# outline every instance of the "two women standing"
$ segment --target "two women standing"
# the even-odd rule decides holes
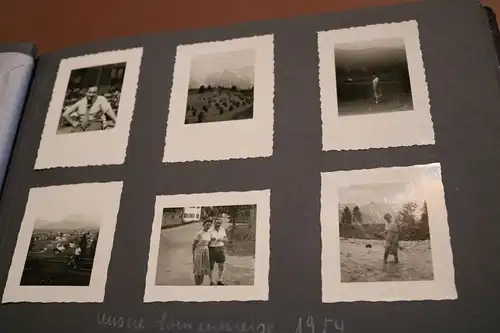
[[[203,221],[202,229],[196,235],[192,246],[193,258],[193,267],[194,281],[196,285],[202,285],[205,275],[210,276],[210,285],[225,285],[222,281],[225,259],[225,242],[227,239],[225,230],[221,225],[221,220],[215,220],[215,223],[211,219]],[[216,262],[218,266],[218,281],[215,283],[212,275]],[[214,228],[212,228],[212,224],[214,224]]]

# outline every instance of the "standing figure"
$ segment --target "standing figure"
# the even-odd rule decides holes
[[[221,219],[216,219],[214,223],[214,227],[211,231],[211,241],[209,245],[210,257],[210,284],[215,286],[214,271],[216,262],[218,266],[218,276],[217,285],[224,285],[223,281],[224,265],[226,260],[225,253],[225,242],[227,241],[227,237],[225,229],[221,226],[222,222]]]
[[[375,74],[373,74],[372,79],[373,77],[372,84],[373,95],[375,99],[375,104],[378,104],[380,101],[381,96],[382,98],[382,93],[380,87],[380,81],[379,77]]]
[[[206,220],[203,222],[203,226],[202,230],[198,231],[196,235],[192,245],[193,261],[193,267],[194,281],[196,285],[202,285],[205,275],[210,275],[210,258],[208,246],[211,240],[210,229],[212,225],[212,220]]]
[[[394,262],[397,263],[399,262],[398,255],[399,244],[400,232],[400,228],[397,222],[392,220],[392,217],[389,213],[384,215],[384,219],[385,219],[387,223],[386,230],[386,237],[384,257],[384,263],[386,265],[389,254],[392,254],[394,257]]]
[[[77,245],[73,253],[70,258],[69,263],[70,266],[74,268],[77,268],[79,264],[82,250],[80,246]]]

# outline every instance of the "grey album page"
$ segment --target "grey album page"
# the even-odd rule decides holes
[[[0,320],[3,332],[207,332],[306,333],[367,332],[486,332],[497,326],[500,268],[493,260],[499,251],[500,150],[499,145],[500,95],[494,46],[482,7],[473,0],[438,0],[344,12],[240,24],[228,27],[162,33],[97,42],[43,55],[39,58],[0,206]]]

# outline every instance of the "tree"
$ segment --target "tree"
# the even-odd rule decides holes
[[[236,228],[236,221],[237,217],[242,216],[249,212],[249,210],[254,208],[256,206],[248,205],[234,205],[230,206],[226,206],[224,207],[224,211],[221,211],[221,213],[225,213],[229,215],[230,223],[232,224],[231,229],[231,235],[230,239],[231,243],[234,238],[234,232]],[[249,223],[251,222],[250,220]]]
[[[341,219],[341,224],[351,224],[352,222],[352,215],[351,211],[347,205],[342,212]]]
[[[419,230],[420,238],[425,239],[429,239],[430,237],[429,221],[428,214],[428,210],[427,203],[428,202],[424,201],[421,211],[421,215],[419,223]]]
[[[421,211],[420,223],[428,225],[429,224],[428,215],[428,210],[427,203],[428,202],[424,201]]]
[[[415,202],[409,202],[404,204],[403,205],[403,206],[399,212],[399,213],[396,219],[400,223],[404,226],[413,227],[416,225],[417,220],[415,214],[416,210],[418,206]]]
[[[78,245],[80,247],[81,251],[81,257],[84,257],[86,253],[87,249],[88,241],[88,234],[87,232],[83,234],[80,239]]]
[[[362,223],[362,214],[359,207],[357,206],[356,205],[353,209],[352,214],[353,221],[357,223]]]
[[[93,259],[95,256],[97,245],[99,234],[99,232],[97,232],[91,244],[90,251],[90,257]]]
[[[36,242],[35,243],[35,238],[33,235],[30,240],[28,251],[32,251],[33,247],[34,247]]]
[[[244,213],[244,206],[237,205],[233,205],[231,206],[227,206],[226,209],[225,213],[226,213],[229,215],[230,219],[230,221],[233,225],[234,228],[236,221],[237,217],[243,215]]]
[[[202,85],[201,85],[198,90],[198,93],[204,93],[205,91],[205,87]]]
[[[197,119],[198,123],[203,123],[205,119],[205,114],[203,112],[199,112],[198,115]]]

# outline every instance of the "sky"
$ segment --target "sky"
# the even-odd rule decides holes
[[[360,41],[345,43],[341,43],[335,44],[335,49],[344,50],[361,50],[369,48],[379,47],[388,48],[405,49],[404,38],[383,38],[381,39],[376,39]]]
[[[38,219],[36,220],[34,228],[37,229],[43,229],[48,227],[52,228],[55,227],[64,229],[65,228],[70,228],[75,226],[78,228],[82,227],[91,228],[99,228],[101,221],[100,215],[92,214],[67,214],[62,216],[46,215],[39,215]]]
[[[372,202],[379,203],[402,204],[411,201],[421,202],[434,200],[435,196],[442,196],[442,185],[440,177],[435,177],[436,174],[439,174],[439,170],[432,166],[425,175],[427,175],[419,178],[415,177],[407,182],[398,182],[371,184],[352,186],[348,188],[339,189],[339,199],[341,204],[354,203],[361,205]]]
[[[255,54],[255,50],[251,49],[244,50],[241,50],[229,52],[202,54],[194,57],[191,62],[190,87],[197,87],[200,85],[211,85],[210,78],[225,71],[236,74],[242,79],[246,81],[253,86],[254,78]]]

